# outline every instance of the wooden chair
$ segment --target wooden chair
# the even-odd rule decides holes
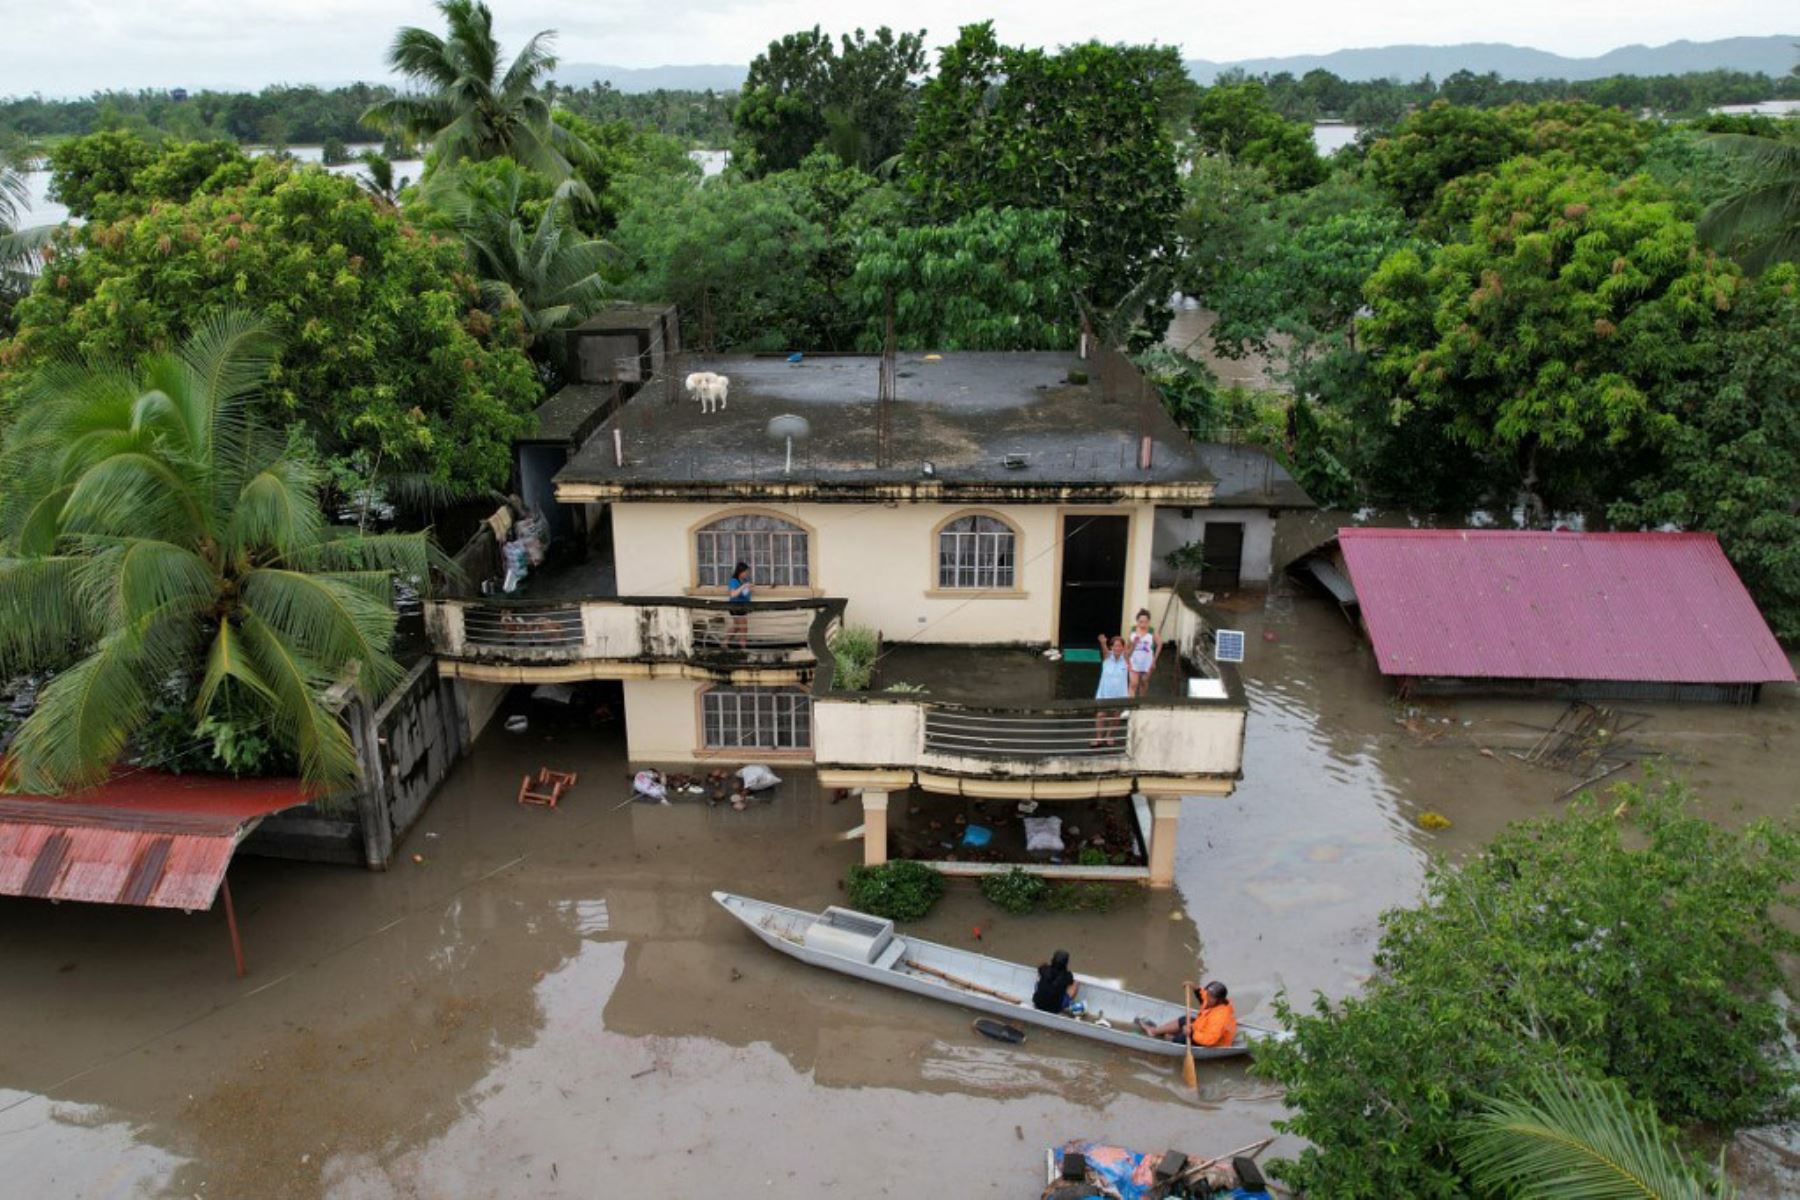
[[[562,795],[578,781],[578,774],[574,772],[555,771],[541,766],[536,781],[528,774],[523,776],[517,799],[519,805],[538,805],[550,808],[557,807]]]

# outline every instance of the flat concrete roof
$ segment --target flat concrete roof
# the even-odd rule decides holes
[[[1247,444],[1201,443],[1198,448],[1202,462],[1218,481],[1212,504],[1219,507],[1312,508],[1317,505],[1285,468],[1263,447]]]
[[[679,381],[653,380],[600,427],[555,479],[563,500],[767,495],[852,500],[877,495],[916,499],[1025,499],[1145,497],[1205,504],[1216,482],[1195,445],[1167,415],[1153,387],[1141,401],[1135,379],[1111,400],[1102,393],[1096,364],[1067,353],[899,354],[887,454],[878,454],[879,355],[828,355],[790,363],[782,356],[682,356],[680,373],[715,372],[730,379],[726,406],[708,415]],[[769,421],[784,414],[804,419],[808,433],[795,441],[790,469],[785,440],[769,434]],[[1148,469],[1139,467],[1143,437],[1151,440]],[[1085,372],[1093,382],[1070,383],[1070,372]],[[615,429],[623,452],[623,466],[615,460]]]

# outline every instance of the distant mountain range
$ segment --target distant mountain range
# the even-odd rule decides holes
[[[1320,55],[1301,55],[1222,62],[1198,58],[1185,63],[1196,80],[1207,85],[1226,69],[1239,68],[1253,75],[1286,71],[1299,75],[1320,67],[1348,80],[1393,78],[1409,82],[1429,73],[1435,80],[1465,69],[1479,74],[1493,72],[1510,79],[1592,79],[1618,74],[1643,75],[1679,74],[1716,69],[1733,69],[1779,76],[1788,73],[1800,59],[1800,35],[1737,37],[1704,42],[1678,41],[1661,46],[1628,45],[1596,57],[1577,58],[1501,43],[1472,43],[1444,46],[1404,45],[1342,50]],[[621,92],[638,93],[660,89],[725,91],[740,88],[748,69],[742,65],[710,64],[631,67],[567,62],[556,70],[558,83],[579,87],[605,80]]]

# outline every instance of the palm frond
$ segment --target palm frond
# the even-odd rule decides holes
[[[151,681],[167,678],[178,666],[185,641],[191,643],[192,629],[179,621],[166,621],[141,632],[116,630],[101,639],[84,659],[57,675],[39,694],[37,707],[18,729],[9,752],[10,786],[34,792],[67,792],[103,782],[130,739],[148,717]]]
[[[1649,1108],[1630,1099],[1616,1082],[1557,1074],[1540,1079],[1527,1091],[1487,1101],[1480,1113],[1469,1120],[1455,1148],[1459,1161],[1484,1194],[1515,1197],[1555,1196],[1569,1200],[1692,1200],[1731,1195],[1722,1179],[1704,1179],[1671,1140]]]
[[[0,677],[7,677],[58,663],[91,639],[97,630],[76,589],[76,576],[82,561],[74,556],[0,558]]]
[[[516,101],[536,91],[540,79],[556,67],[558,59],[554,51],[555,31],[540,31],[529,39],[520,50],[500,82],[499,89],[504,99]]]
[[[1739,134],[1714,134],[1701,139],[1700,144],[1741,163],[1760,175],[1800,176],[1800,145],[1776,138]]]
[[[293,646],[312,660],[357,665],[357,686],[366,695],[378,695],[399,676],[398,668],[389,655],[396,618],[391,606],[364,589],[327,576],[270,568],[252,571],[242,580],[243,606],[286,643]]]
[[[179,536],[176,531],[208,533],[208,516],[190,482],[166,460],[140,450],[109,454],[83,471],[71,490],[61,515],[64,532],[127,535],[140,532],[151,537]]]
[[[446,575],[455,572],[454,563],[427,533],[361,534],[354,530],[331,530],[303,554],[295,556],[292,564],[303,569],[333,572],[379,571],[412,579],[425,579],[433,570]]]
[[[210,316],[193,329],[176,354],[188,377],[188,401],[184,406],[194,447],[208,447],[235,439],[243,425],[245,403],[255,397],[276,361],[280,344],[265,322],[245,310],[226,309]]]
[[[195,697],[194,707],[197,717],[202,717],[209,712],[222,686],[228,681],[235,682],[272,708],[278,706],[279,699],[253,663],[233,623],[228,619],[221,619],[217,623],[208,653],[207,664]]]
[[[317,478],[310,465],[282,458],[268,464],[241,485],[232,504],[225,542],[235,551],[271,548],[284,559],[313,545],[321,535],[325,523],[317,502]]]
[[[270,726],[277,738],[297,754],[303,779],[309,784],[326,790],[352,787],[360,777],[354,747],[340,719],[326,708],[321,696],[332,681],[299,650],[253,613],[248,615],[241,629],[244,647],[258,674],[277,698],[277,720]]]
[[[149,539],[130,539],[81,556],[81,565],[73,578],[77,594],[93,621],[108,628],[136,630],[147,620],[161,619],[182,608],[197,616],[217,600],[217,580],[204,559],[186,547]]]
[[[395,71],[405,77],[440,88],[452,86],[457,80],[459,73],[444,40],[431,31],[416,27],[403,27],[397,32],[388,52],[387,62]]]

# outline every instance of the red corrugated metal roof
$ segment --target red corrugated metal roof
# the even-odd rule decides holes
[[[1346,529],[1339,530],[1340,544],[1382,673],[1409,676],[1731,684],[1793,681],[1793,669],[1711,533],[1593,533],[1468,530]]]
[[[0,795],[0,894],[195,910],[210,908],[243,829],[254,819],[306,802],[309,796],[296,779],[238,780],[206,776],[178,776],[131,770],[96,788],[57,797]]]

